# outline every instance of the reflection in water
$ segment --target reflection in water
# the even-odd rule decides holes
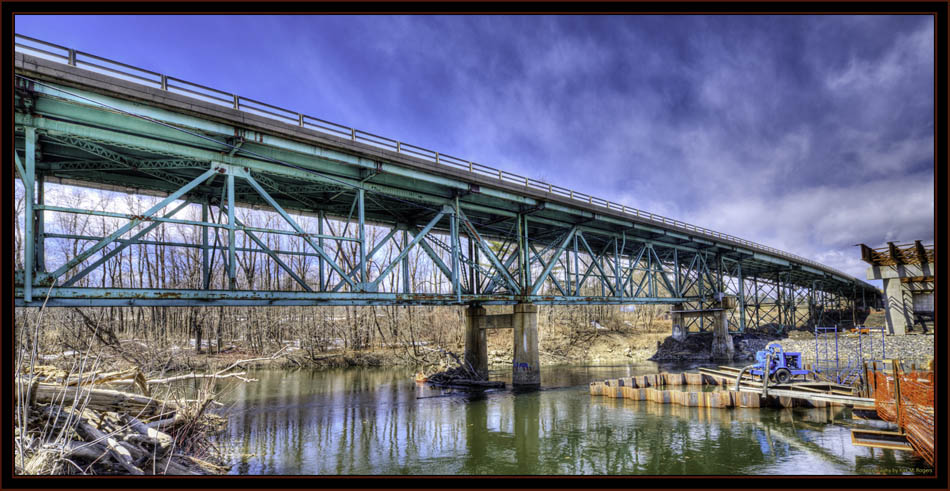
[[[229,428],[220,440],[235,462],[232,474],[565,474],[569,475],[630,474],[837,474],[876,473],[924,467],[910,453],[876,450],[851,445],[849,425],[855,425],[844,408],[808,409],[721,409],[692,407],[589,396],[587,381],[656,372],[656,364],[630,367],[568,367],[546,370],[542,383],[546,390],[517,394],[507,391],[491,391],[478,395],[451,393],[413,383],[411,370],[356,369],[315,371],[260,370],[251,375],[259,382],[232,386],[228,410]],[[491,377],[503,380],[504,372]]]

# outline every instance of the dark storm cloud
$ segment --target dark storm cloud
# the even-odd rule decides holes
[[[640,16],[200,17],[44,17],[17,18],[17,31],[234,92],[481,163],[496,166],[807,256],[864,277],[855,244],[933,238],[933,18],[925,16]]]

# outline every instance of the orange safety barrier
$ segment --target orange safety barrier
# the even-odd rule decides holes
[[[873,375],[872,388],[878,415],[883,420],[897,424],[906,434],[908,440],[918,454],[932,466],[934,465],[934,373],[930,371],[915,371],[905,372],[898,370],[897,376],[900,382],[900,407],[895,403],[897,386],[893,374],[875,371]]]

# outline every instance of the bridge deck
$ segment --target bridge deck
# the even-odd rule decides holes
[[[113,287],[107,291],[63,282],[67,275],[105,254],[97,251],[71,267],[47,272],[43,262],[30,273],[37,288],[56,282],[54,303],[127,305],[129,301],[187,304],[198,301],[242,304],[539,302],[544,303],[689,303],[701,310],[714,292],[727,291],[744,298],[754,293],[756,309],[785,297],[786,308],[818,294],[862,296],[870,304],[877,295],[875,287],[813,261],[744,240],[492,168],[166,76],[19,37],[14,69],[18,75],[17,148],[29,169],[48,183],[62,183],[162,196],[184,189],[178,197],[222,214],[240,207],[285,212],[297,217],[319,217],[320,228],[331,220],[352,221],[363,234],[364,227],[390,228],[391,245],[372,244],[357,234],[267,229],[195,219],[187,223],[239,234],[309,235],[321,272],[318,286],[301,277],[293,289],[267,292],[236,287],[237,272],[224,272],[232,284],[216,289],[214,281],[188,288],[166,286],[151,292]],[[362,267],[360,258],[372,257],[371,245],[385,253],[420,247],[446,278],[429,290],[386,287]],[[358,258],[341,265],[339,255],[347,240],[359,246]],[[383,264],[379,272],[403,279],[407,270]],[[90,212],[46,205],[45,214]],[[229,242],[220,252],[233,259],[240,253]],[[211,175],[187,189],[189,183],[211,169],[223,176]],[[204,243],[190,245],[213,255],[216,247]],[[287,251],[271,251],[258,244],[276,262]],[[40,232],[36,247],[58,235]],[[131,233],[150,220],[132,218]],[[759,284],[771,286],[773,292],[759,295]],[[29,155],[30,146],[42,148],[39,157]],[[97,244],[106,237],[90,237],[84,243]]]

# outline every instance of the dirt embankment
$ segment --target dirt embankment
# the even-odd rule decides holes
[[[601,329],[593,327],[585,329],[573,329],[561,328],[541,329],[539,333],[539,360],[542,366],[569,364],[634,363],[645,361],[654,354],[661,341],[669,335],[669,330],[660,327],[647,330],[619,329]],[[513,362],[513,343],[510,330],[488,335],[488,356],[490,365],[500,366],[509,365]]]
[[[711,332],[689,334],[683,341],[679,341],[668,335],[648,360],[654,361],[711,361],[711,346],[713,336]],[[783,338],[769,333],[748,332],[732,336],[735,350],[734,361],[741,361],[753,360],[757,351],[765,348],[770,342]]]

